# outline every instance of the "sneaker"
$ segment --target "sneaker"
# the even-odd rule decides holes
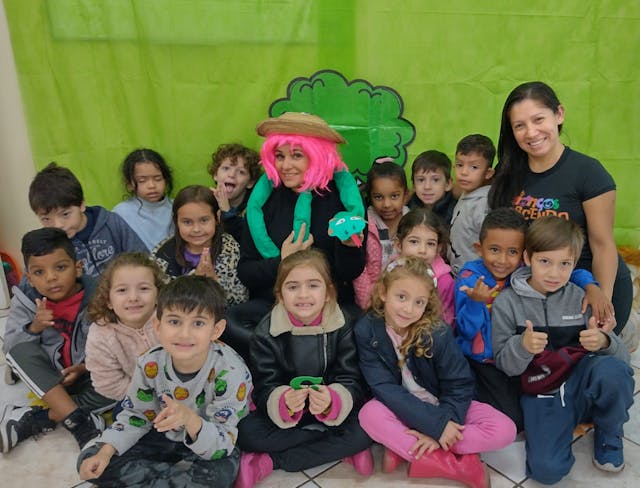
[[[105,428],[105,423],[102,417],[92,412],[88,413],[81,408],[77,408],[62,421],[65,428],[72,433],[82,451],[89,443],[99,436]]]
[[[621,436],[604,434],[597,426],[594,432],[594,451],[593,462],[594,466],[601,470],[609,472],[620,472],[624,467],[623,446]]]
[[[3,454],[8,452],[20,442],[30,437],[55,429],[55,422],[49,420],[47,411],[40,407],[16,407],[10,404],[6,404],[0,408],[0,450]]]

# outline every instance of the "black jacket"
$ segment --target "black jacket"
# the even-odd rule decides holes
[[[323,383],[336,391],[342,399],[342,410],[336,422],[336,426],[352,411],[357,412],[366,399],[366,387],[360,372],[352,327],[341,310],[330,305],[324,307],[322,323],[316,326],[295,327],[291,323],[283,306],[279,304],[257,326],[250,344],[250,357],[254,385],[253,398],[259,413],[268,415],[276,424],[279,417],[277,406],[281,394],[288,389],[289,382],[297,376],[305,375],[323,377]]]
[[[439,439],[448,421],[464,424],[467,412],[473,396],[475,381],[467,361],[455,341],[450,327],[444,324],[432,332],[433,344],[430,357],[416,357],[412,349],[407,356],[407,365],[417,383],[439,399],[438,407],[423,401],[404,388],[397,356],[391,340],[386,332],[384,319],[368,313],[356,323],[355,332],[361,371],[373,393],[374,397],[384,404],[408,427],[419,431],[435,439]]]

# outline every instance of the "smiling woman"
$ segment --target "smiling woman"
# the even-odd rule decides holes
[[[565,117],[565,110],[552,88],[543,82],[535,81],[519,85],[508,96],[503,107],[495,178],[489,196],[490,207],[512,206],[530,222],[546,215],[556,215],[576,222],[585,232],[585,242],[577,267],[591,271],[611,304],[593,312],[606,328],[613,328],[618,333],[625,327],[630,313],[632,292],[630,272],[616,251],[613,233],[616,193],[616,183],[599,161],[573,150],[561,142],[560,136]]]
[[[274,302],[273,289],[280,261],[298,251],[313,247],[322,251],[329,263],[332,280],[336,283],[338,301],[350,313],[357,313],[352,282],[363,270],[365,258],[365,247],[357,247],[351,239],[341,240],[328,235],[329,221],[338,213],[358,207],[364,216],[364,208],[354,179],[347,171],[336,146],[345,140],[323,120],[315,115],[299,113],[286,113],[280,116],[264,120],[257,125],[257,134],[267,137],[260,152],[265,173],[254,188],[247,207],[247,227],[241,241],[238,271],[240,278],[250,289],[251,301],[231,309],[227,315],[228,323],[223,339],[244,355],[248,355],[248,345],[253,330],[259,321],[269,310]],[[340,185],[346,180],[347,185]]]

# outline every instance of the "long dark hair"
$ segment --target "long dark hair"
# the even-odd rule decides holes
[[[528,165],[528,154],[520,148],[513,133],[510,118],[510,111],[513,105],[527,99],[535,100],[557,113],[561,104],[553,89],[548,85],[539,81],[534,81],[520,84],[509,94],[504,104],[502,111],[500,133],[497,151],[498,155],[498,163],[496,167],[496,174],[488,196],[489,206],[495,208],[506,206],[512,206],[513,198],[523,189],[524,179]],[[558,129],[560,134],[563,124],[559,124]]]
[[[179,231],[178,220],[178,212],[181,207],[189,203],[203,203],[210,206],[216,223],[216,228],[211,243],[210,250],[211,262],[214,263],[222,248],[222,243],[223,227],[218,217],[218,213],[219,207],[217,201],[209,188],[201,185],[191,185],[181,189],[176,196],[173,203],[172,213],[175,232],[174,238],[176,245],[176,259],[179,265],[185,268],[187,265],[184,258],[184,251],[186,244]]]

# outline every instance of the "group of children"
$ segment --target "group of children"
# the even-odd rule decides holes
[[[383,472],[393,472],[402,461],[409,461],[409,477],[446,477],[477,488],[489,486],[489,476],[477,453],[506,447],[523,428],[526,432],[527,474],[542,483],[556,483],[572,467],[571,440],[576,423],[595,423],[594,465],[606,471],[623,469],[622,428],[632,402],[633,380],[626,349],[614,333],[597,326],[606,300],[590,273],[574,269],[583,244],[581,229],[565,219],[544,216],[528,227],[515,209],[488,209],[487,198],[495,150],[489,138],[477,134],[462,138],[456,150],[454,171],[461,194],[455,199],[449,158],[438,150],[418,155],[410,173],[415,192],[410,196],[405,170],[391,161],[372,164],[363,194],[367,203],[366,266],[353,284],[359,316],[339,306],[337,288],[326,254],[308,245],[282,255],[274,285],[275,305],[258,322],[243,357],[219,340],[225,330],[227,307],[249,300],[248,286],[238,278],[239,242],[248,235],[243,214],[260,173],[258,154],[238,144],[220,146],[208,169],[217,187],[192,185],[181,189],[171,201],[172,173],[161,155],[145,148],[127,156],[122,169],[130,198],[110,211],[86,206],[80,183],[70,171],[53,163],[37,174],[29,190],[30,205],[45,227],[25,234],[22,245],[26,279],[15,291],[3,341],[7,364],[49,408],[4,406],[0,412],[0,451],[4,453],[26,438],[54,428],[60,421],[75,437],[81,449],[78,465],[80,476],[102,486],[199,486],[251,487],[277,468],[295,472],[342,458],[363,475],[372,474],[371,440],[384,444]],[[105,430],[102,412],[109,410],[113,421]]]

